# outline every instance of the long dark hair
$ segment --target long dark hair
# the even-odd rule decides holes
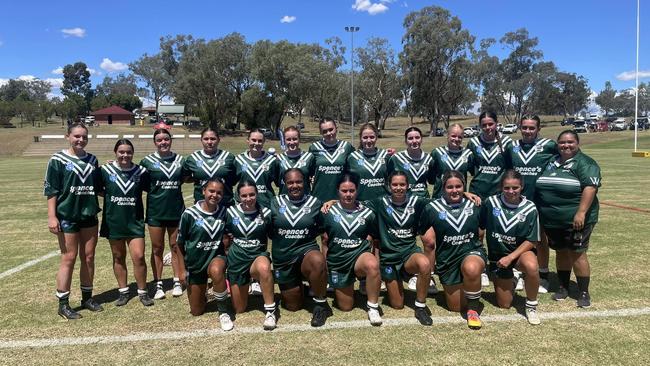
[[[172,136],[168,129],[163,128],[159,128],[155,130],[153,136],[153,140],[155,141],[156,136],[160,134],[165,134],[169,136],[170,140],[172,139]]]
[[[490,118],[494,120],[495,124],[498,124],[498,118],[496,113],[492,111],[485,111],[479,115],[479,128],[481,124],[481,120],[485,118]],[[504,151],[501,140],[501,135],[495,125],[495,133],[496,141],[498,145],[500,152],[501,153],[505,152]]]
[[[240,190],[245,187],[253,187],[256,194],[256,195],[259,193],[256,184],[247,179],[240,181],[237,186],[236,189],[237,194],[240,199]],[[256,198],[256,203],[255,207],[258,215],[263,216],[261,207],[259,203]]]
[[[128,139],[121,138],[123,139],[118,139],[115,145],[114,146],[114,153],[116,153],[118,149],[119,146],[123,145],[127,145],[131,147],[133,153],[135,150],[132,142]]]

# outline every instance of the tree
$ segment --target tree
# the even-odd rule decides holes
[[[83,101],[80,111],[79,109],[80,114],[85,114],[89,111],[91,102],[93,95],[92,87],[90,79],[90,72],[89,72],[86,64],[82,62],[75,62],[77,63],[65,65],[63,69],[63,74],[64,80],[61,89],[62,94],[67,98],[75,96],[79,96]],[[77,103],[79,99],[75,98]]]
[[[165,97],[169,95],[172,82],[172,78],[166,70],[163,57],[159,54],[149,56],[146,53],[134,62],[129,64],[129,68],[137,78],[146,84],[146,96],[154,100],[156,109],[157,112],[161,100]]]
[[[588,100],[591,93],[587,80],[583,77],[573,73],[560,72],[557,76],[558,87],[560,91],[558,101],[564,115],[576,115],[581,110],[587,107]]]
[[[135,76],[131,74],[119,74],[113,78],[106,76],[103,80],[101,84],[97,85],[96,90],[96,95],[103,95],[108,96],[113,94],[117,94],[130,95],[134,96],[138,94],[138,89]]]
[[[595,101],[600,107],[602,109],[605,111],[605,115],[608,116],[610,112],[615,108],[615,100],[617,92],[612,86],[610,81],[606,81],[604,89],[596,96]]]

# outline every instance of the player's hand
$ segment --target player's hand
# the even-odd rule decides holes
[[[481,206],[482,201],[481,200],[480,196],[477,195],[470,192],[464,192],[465,197],[475,204],[475,206]]]
[[[324,214],[328,214],[329,210],[337,201],[335,200],[331,200],[329,201],[324,203],[321,208],[321,212]]]
[[[578,212],[577,212],[574,217],[573,222],[573,226],[574,230],[581,230],[584,228],[585,214],[586,213]]]
[[[185,271],[181,271],[181,273],[179,275],[179,283],[185,288],[187,288],[186,279],[186,273]]]
[[[55,217],[52,217],[48,218],[48,228],[50,232],[55,234],[61,231],[60,229],[60,225],[59,220]]]
[[[388,155],[391,156],[395,154],[396,150],[395,148],[387,148],[386,150]]]
[[[508,268],[512,263],[512,259],[509,257],[511,256],[506,256],[497,261],[497,267],[502,268]]]

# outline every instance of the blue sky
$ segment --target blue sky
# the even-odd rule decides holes
[[[348,47],[351,38],[344,30],[345,25],[356,25],[362,29],[355,36],[355,47],[364,45],[366,39],[373,36],[387,38],[398,52],[401,48],[400,43],[404,30],[401,22],[408,13],[430,5],[442,6],[461,19],[463,26],[479,39],[491,37],[498,39],[507,32],[526,26],[531,36],[539,37],[539,47],[544,53],[544,59],[555,63],[562,70],[586,76],[593,91],[600,91],[608,79],[618,90],[634,87],[636,7],[636,0],[563,0],[532,1],[498,0],[487,1],[457,0],[442,1],[388,0],[279,0],[265,1],[241,0],[233,2],[215,1],[140,1],[114,0],[109,2],[87,1],[8,1],[3,4],[0,19],[0,84],[11,78],[32,76],[57,83],[61,77],[56,68],[82,60],[93,70],[93,86],[107,75],[114,75],[144,53],[157,53],[160,36],[191,33],[195,38],[213,39],[235,31],[243,34],[249,42],[264,39],[322,43],[327,37],[340,36]],[[641,22],[640,81],[650,81],[650,1],[641,1]],[[631,79],[621,76],[626,72],[632,72]],[[504,53],[498,46],[494,48],[495,54]]]

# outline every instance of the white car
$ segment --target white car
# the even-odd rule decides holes
[[[465,127],[463,131],[463,137],[472,137],[476,135],[476,131],[471,127]]]
[[[512,134],[516,132],[517,130],[518,129],[516,124],[506,124],[503,128],[501,132],[505,134]]]
[[[86,116],[84,119],[84,123],[87,124],[91,125],[94,124],[95,120],[95,116]]]

